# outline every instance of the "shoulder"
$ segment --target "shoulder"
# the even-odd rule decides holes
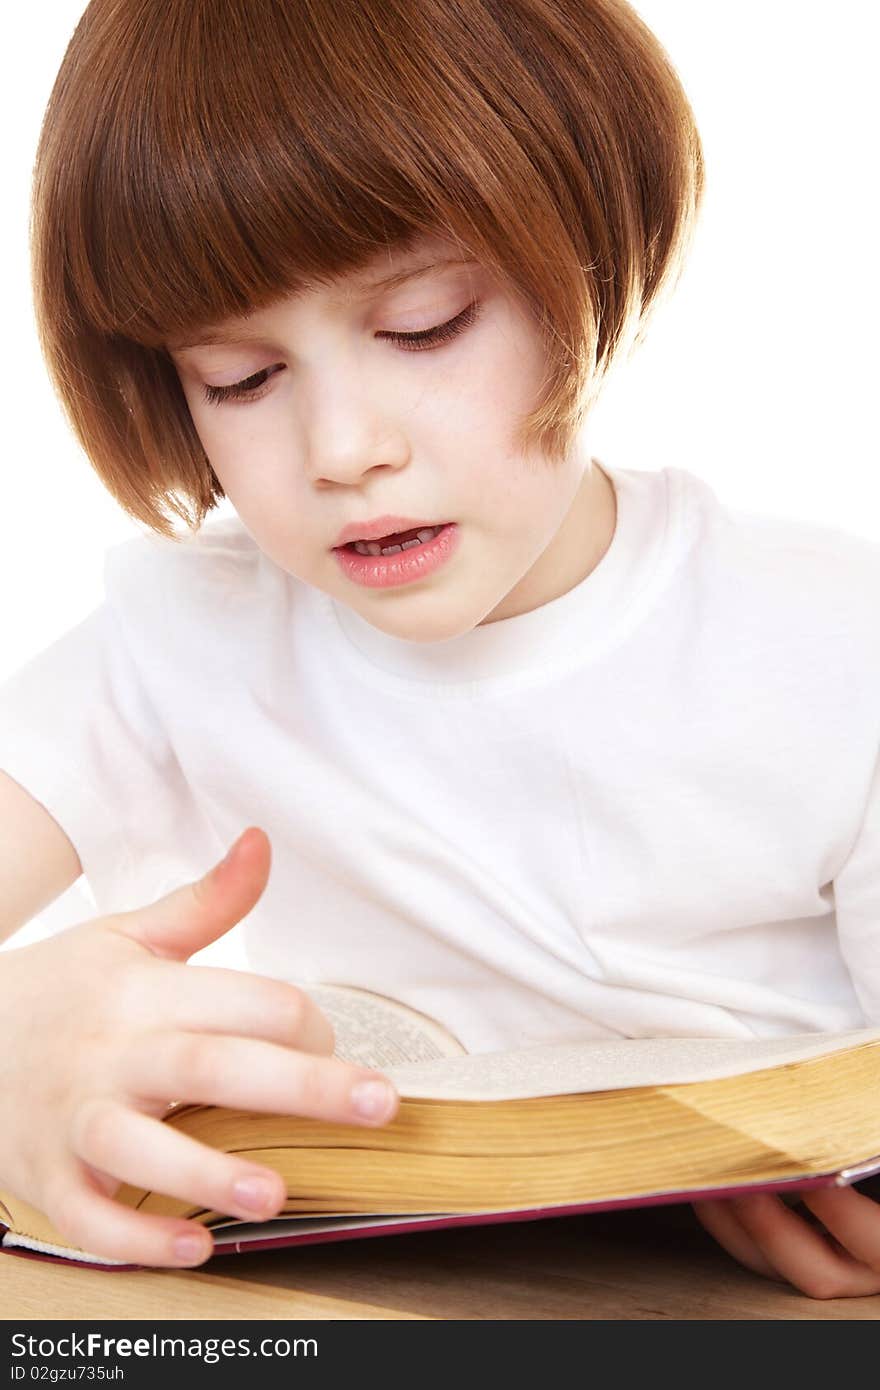
[[[237,517],[223,517],[204,523],[197,532],[182,534],[170,539],[150,533],[132,538],[107,550],[104,567],[105,592],[111,605],[123,613],[153,613],[164,604],[167,617],[181,624],[189,617],[193,621],[208,612],[222,613],[227,624],[234,623],[237,616],[244,620],[258,603],[268,607],[285,593],[290,577],[268,560]]]
[[[109,548],[105,558],[105,577],[115,584],[124,584],[129,576],[142,576],[147,573],[172,576],[180,583],[197,584],[202,577],[227,575],[239,578],[255,571],[259,562],[260,551],[238,517],[221,517],[204,523],[197,532],[178,534],[172,539],[151,533],[135,536]]]
[[[704,581],[726,595],[730,605],[757,625],[819,638],[852,635],[866,638],[880,655],[880,542],[832,526],[728,506],[706,483],[683,470],[669,469],[679,490],[689,495],[689,504],[694,517],[691,561]]]
[[[170,540],[152,533],[134,537],[110,548],[105,555],[104,584],[108,605],[115,611],[130,647],[138,649],[144,661],[160,650],[170,659],[195,660],[215,668],[240,659],[268,628],[274,614],[287,609],[295,588],[292,578],[267,558],[237,517],[222,517],[204,523],[199,530]]]

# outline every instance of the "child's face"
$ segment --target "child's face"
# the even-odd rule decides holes
[[[381,631],[413,641],[445,640],[487,622],[529,611],[568,591],[594,568],[609,545],[616,521],[613,489],[603,473],[577,454],[559,466],[513,451],[514,426],[537,403],[544,361],[537,327],[525,306],[504,292],[480,264],[450,264],[391,288],[364,290],[363,281],[458,255],[454,244],[426,236],[410,253],[379,258],[369,272],[276,304],[240,323],[221,326],[261,338],[171,351],[200,441],[225,492],[257,546],[280,567],[351,607]],[[458,528],[458,545],[446,563],[414,581],[370,588],[348,577],[333,550],[342,527],[390,514]],[[424,332],[463,315],[463,331],[436,347],[403,347],[384,334]],[[232,385],[258,375],[253,399],[208,402],[203,387]],[[464,313],[475,300],[479,311],[469,324]]]

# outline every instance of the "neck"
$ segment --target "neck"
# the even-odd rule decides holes
[[[529,571],[484,620],[480,626],[529,612],[564,595],[584,580],[597,567],[609,548],[615,532],[617,517],[616,495],[611,481],[595,461],[591,460],[586,469],[580,486],[570,509],[553,540]]]

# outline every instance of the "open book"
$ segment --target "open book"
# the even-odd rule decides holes
[[[378,1129],[273,1114],[173,1103],[162,1121],[219,1150],[234,1151],[279,1171],[287,1183],[288,1199],[280,1216],[259,1226],[167,1196],[122,1185],[114,1199],[145,1212],[194,1218],[212,1229],[218,1253],[498,1220],[518,1220],[761,1190],[789,1191],[856,1181],[880,1171],[880,1028],[767,1039],[594,1039],[471,1055],[442,1027],[408,1007],[362,990],[322,985],[308,991],[335,1025],[337,1056],[382,1070],[395,1081],[402,1098],[395,1120]],[[0,1229],[4,1251],[133,1268],[71,1247],[40,1212],[9,1193],[0,1192]]]

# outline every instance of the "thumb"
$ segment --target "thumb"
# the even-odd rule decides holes
[[[266,833],[257,827],[249,827],[236,840],[226,856],[203,877],[179,888],[150,905],[114,915],[114,927],[124,935],[141,943],[156,955],[181,961],[215,941],[234,926],[253,908],[265,889],[271,862],[271,847]]]

